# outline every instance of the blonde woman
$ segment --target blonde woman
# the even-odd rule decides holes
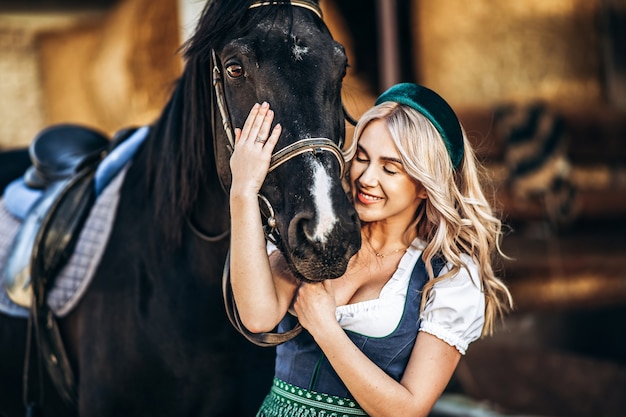
[[[461,356],[473,341],[492,331],[494,321],[512,306],[511,294],[492,268],[493,257],[500,255],[501,224],[492,212],[479,183],[479,165],[454,111],[438,94],[422,86],[405,83],[394,86],[380,96],[373,108],[361,116],[350,151],[352,157],[348,177],[350,192],[362,226],[362,247],[350,262],[343,277],[318,283],[299,283],[290,273],[278,251],[267,252],[258,209],[257,194],[266,175],[272,151],[281,133],[279,123],[272,128],[273,114],[267,103],[255,105],[242,129],[237,131],[237,140],[231,162],[233,181],[230,194],[232,222],[231,275],[234,296],[244,325],[252,332],[270,331],[276,327],[291,328],[296,316],[306,331],[277,349],[274,383],[257,416],[426,416],[450,380]]]

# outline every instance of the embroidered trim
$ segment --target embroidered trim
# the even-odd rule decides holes
[[[368,416],[354,400],[334,396],[307,390],[287,383],[277,378],[274,378],[272,389],[265,399],[256,417],[319,417],[326,416],[347,417]]]

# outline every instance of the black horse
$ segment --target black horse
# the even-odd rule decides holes
[[[2,192],[9,183],[14,179],[23,174],[26,169],[30,164],[29,154],[27,149],[20,148],[0,152],[0,192]]]
[[[241,126],[254,102],[268,101],[284,129],[276,150],[280,152],[261,192],[268,203],[261,203],[261,212],[275,212],[274,236],[295,274],[306,280],[330,279],[341,275],[360,244],[358,219],[341,185],[343,162],[328,138],[340,145],[344,135],[344,118],[340,92],[347,63],[343,47],[333,40],[320,15],[317,1],[256,2],[249,0],[209,1],[193,37],[184,48],[186,67],[160,117],[151,125],[148,136],[135,155],[120,190],[120,199],[110,237],[88,290],[75,309],[58,320],[71,365],[77,381],[78,411],[67,410],[45,374],[41,385],[34,356],[30,358],[30,392],[43,399],[44,416],[251,416],[271,384],[273,350],[255,347],[235,331],[226,318],[220,281],[228,249],[229,212],[228,199],[231,126]],[[0,415],[8,417],[24,416],[22,377],[28,328],[25,319],[0,316]],[[212,72],[217,76],[216,89],[212,84]]]

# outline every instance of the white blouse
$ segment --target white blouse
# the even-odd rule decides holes
[[[427,299],[421,317],[419,330],[434,335],[457,349],[461,354],[465,354],[469,344],[480,337],[485,320],[485,299],[482,290],[476,265],[469,255],[461,255],[466,268],[461,268],[457,275],[445,279],[434,284]],[[400,323],[404,309],[405,301],[411,274],[425,246],[421,240],[415,239],[402,258],[397,269],[381,290],[379,298],[336,307],[336,318],[343,329],[373,337],[384,337],[392,333]],[[441,269],[439,277],[449,271],[450,264]],[[275,249],[268,247],[268,253]]]

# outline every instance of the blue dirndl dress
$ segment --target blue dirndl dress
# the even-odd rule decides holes
[[[310,334],[304,329],[297,337],[277,347],[274,383],[256,417],[294,417],[305,416],[309,417],[328,416],[347,417],[367,415],[358,405],[325,356]],[[372,337],[346,330],[347,335],[363,353],[394,379],[400,381],[407,365],[419,330],[420,311],[422,290],[428,278],[424,263],[420,255],[412,271],[407,291],[402,318],[395,330],[385,337]],[[296,321],[295,317],[288,315],[279,323],[279,332],[293,327]],[[434,274],[438,275],[443,266],[443,262],[437,258],[433,263]]]

